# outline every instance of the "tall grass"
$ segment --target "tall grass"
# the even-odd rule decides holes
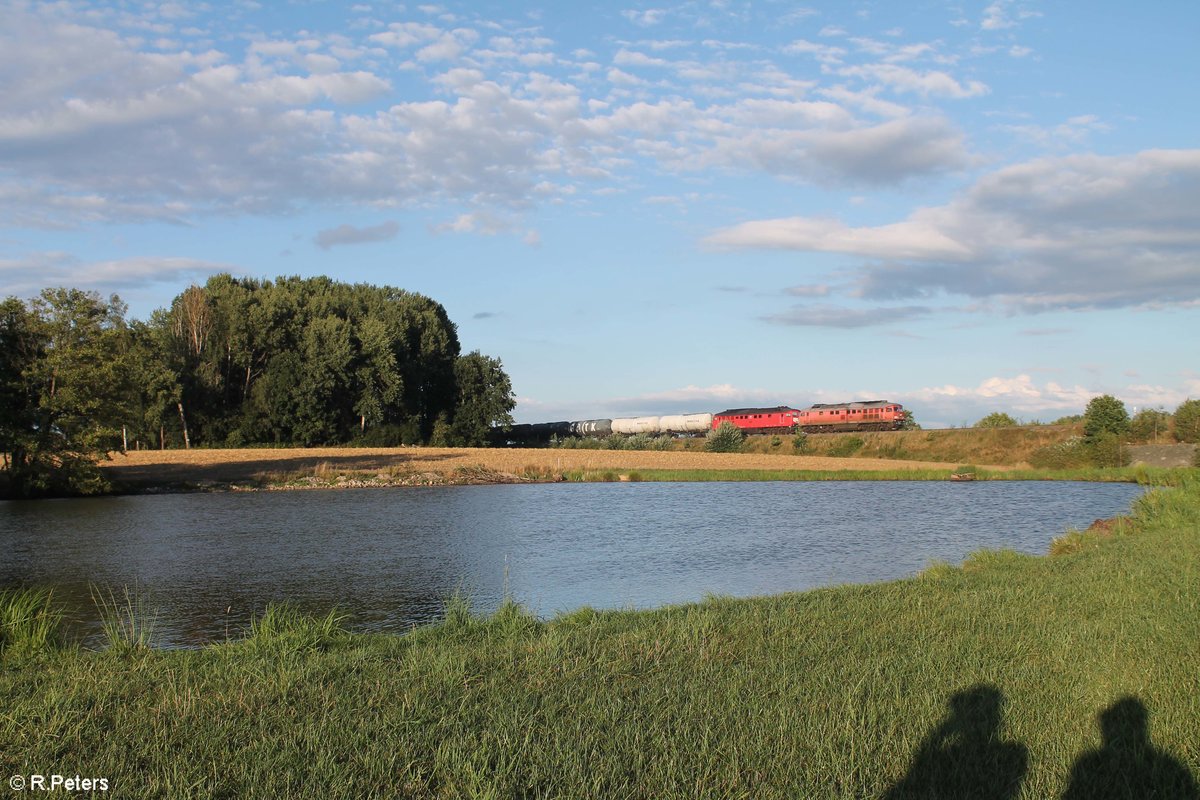
[[[152,647],[157,619],[157,611],[150,596],[146,591],[124,586],[120,591],[93,586],[91,590],[92,597],[101,618],[101,628],[109,648],[116,652],[145,651]]]
[[[313,616],[305,613],[290,603],[269,604],[261,615],[252,620],[247,640],[253,647],[295,652],[326,649],[349,635],[343,624],[348,617],[334,609],[321,616]]]
[[[0,589],[0,657],[16,657],[46,651],[60,640],[62,612],[54,606],[52,590],[43,588]]]

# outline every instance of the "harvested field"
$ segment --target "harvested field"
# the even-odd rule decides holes
[[[884,459],[755,454],[727,454],[694,452],[401,447],[378,448],[196,449],[115,453],[102,465],[110,479],[134,487],[189,484],[264,484],[291,476],[354,473],[421,474],[443,476],[475,470],[504,475],[543,474],[599,470],[824,470],[887,471],[954,468],[955,463],[902,461]]]

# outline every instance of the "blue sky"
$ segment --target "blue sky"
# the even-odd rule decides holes
[[[996,409],[1029,421],[1076,413],[1096,394],[1113,393],[1133,408],[1166,407],[1200,395],[1200,104],[1196,100],[1200,4],[1079,2],[726,2],[672,3],[3,3],[0,54],[0,295],[30,296],[49,284],[119,293],[141,319],[216,271],[263,278],[294,274],[400,286],[444,303],[464,345],[502,359],[518,394],[517,420],[532,421],[880,398],[903,402],[926,425],[965,425]]]

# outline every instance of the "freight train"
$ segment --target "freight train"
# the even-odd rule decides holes
[[[888,401],[875,400],[834,404],[814,404],[805,409],[786,407],[729,409],[721,412],[524,424],[514,425],[496,434],[497,440],[514,443],[536,442],[571,436],[582,437],[605,437],[612,434],[683,435],[698,435],[715,429],[724,422],[729,422],[749,434],[793,433],[798,428],[806,433],[895,430],[903,424],[905,413],[902,405]]]

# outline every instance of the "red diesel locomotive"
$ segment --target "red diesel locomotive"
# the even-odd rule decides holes
[[[794,432],[797,426],[806,433],[897,430],[903,425],[905,409],[898,403],[877,400],[834,404],[815,404],[803,410],[787,407],[730,409],[713,415],[712,428],[716,428],[723,422],[729,422],[749,433],[761,434]]]

